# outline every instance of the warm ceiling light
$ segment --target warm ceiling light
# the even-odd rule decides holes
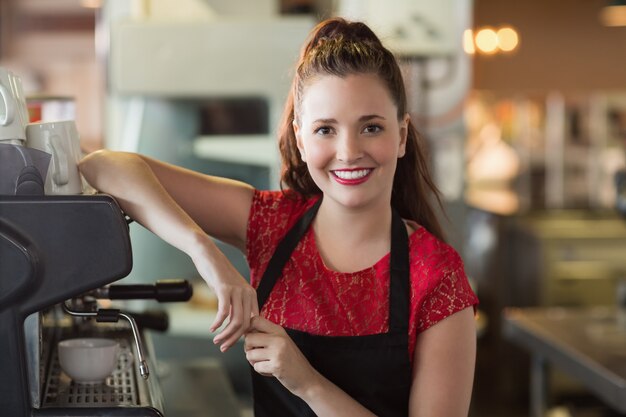
[[[463,45],[464,51],[468,54],[473,55],[475,52],[474,42],[473,37],[473,33],[472,29],[466,29],[463,34]]]
[[[82,7],[95,9],[97,8],[101,8],[102,4],[102,0],[81,0],[80,2]]]
[[[626,1],[622,0],[618,1],[612,1],[606,6],[601,9],[600,14],[600,19],[602,23],[606,26],[626,26]]]
[[[476,35],[475,40],[477,48],[481,51],[488,54],[496,52],[498,47],[498,37],[495,31],[492,29],[486,28],[488,29],[481,29]]]
[[[513,50],[517,47],[519,40],[517,32],[511,27],[506,27],[499,29],[497,33],[498,43],[499,48],[503,51],[508,52]]]

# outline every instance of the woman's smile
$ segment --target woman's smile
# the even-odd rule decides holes
[[[357,169],[352,169],[332,170],[331,173],[334,177],[337,182],[343,185],[357,185],[362,183],[368,180],[374,169],[368,168],[355,168]]]

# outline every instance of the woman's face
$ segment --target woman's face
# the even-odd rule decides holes
[[[374,74],[360,74],[343,77],[325,75],[311,81],[305,86],[294,126],[298,147],[312,178],[325,195],[325,200],[329,198],[345,207],[358,208],[371,206],[384,207],[390,204],[392,186],[398,158],[404,156],[407,136],[408,114],[398,121],[397,109],[383,81]]]

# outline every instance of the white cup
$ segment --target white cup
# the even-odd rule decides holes
[[[118,342],[114,339],[100,338],[76,338],[74,339],[67,339],[58,343],[58,350],[59,362],[62,370],[74,381],[80,383],[101,383],[115,371],[120,360],[124,363],[122,369],[127,369],[132,363],[132,354],[127,350],[122,350]],[[121,357],[126,356],[126,361]]]
[[[78,169],[78,163],[81,158],[79,136],[74,120],[30,123],[26,128],[26,146],[52,154],[44,186],[45,195],[73,194],[80,194],[83,190],[82,178]]]
[[[18,145],[22,145],[26,138],[25,133],[25,128],[29,120],[27,107],[22,85],[20,78],[7,69],[0,67],[0,143],[5,143]]]

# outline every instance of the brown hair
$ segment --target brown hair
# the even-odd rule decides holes
[[[306,82],[319,75],[332,75],[343,77],[353,74],[375,74],[381,78],[387,87],[397,109],[398,120],[402,119],[407,112],[407,99],[401,71],[395,58],[368,26],[360,22],[349,22],[341,18],[332,18],[319,23],[311,32],[301,52],[279,130],[279,147],[282,159],[281,183],[305,197],[322,193],[311,177],[306,164],[300,158],[293,128],[295,109],[299,105]],[[392,188],[391,204],[403,218],[416,221],[434,235],[443,240],[443,233],[431,204],[432,196],[438,202],[439,207],[443,209],[439,193],[431,178],[425,153],[423,139],[409,120],[405,155],[398,162]]]

